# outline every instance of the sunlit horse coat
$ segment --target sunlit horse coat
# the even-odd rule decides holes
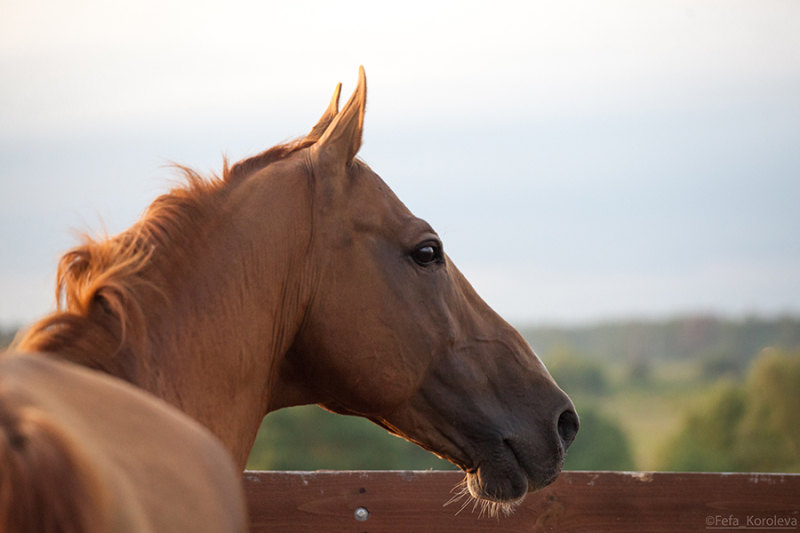
[[[317,403],[333,411],[362,416],[460,466],[467,474],[466,491],[475,498],[508,505],[556,479],[579,424],[572,404],[521,336],[482,301],[444,251],[442,240],[428,223],[412,215],[374,171],[356,157],[361,144],[367,83],[362,68],[355,92],[342,110],[338,111],[339,86],[326,112],[307,136],[225,168],[221,178],[205,179],[185,168],[187,184],[156,200],[137,224],[114,238],[88,241],[63,257],[58,278],[63,309],[33,326],[18,348],[25,351],[46,352],[129,381],[198,420],[224,443],[242,470],[264,414],[286,406]],[[88,419],[75,426],[75,440],[93,416],[85,412]]]

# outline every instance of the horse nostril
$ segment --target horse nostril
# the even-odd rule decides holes
[[[557,423],[557,429],[564,451],[566,451],[573,441],[578,431],[580,425],[578,415],[574,410],[570,408],[562,412],[559,417]]]

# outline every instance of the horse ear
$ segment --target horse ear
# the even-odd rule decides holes
[[[338,113],[339,106],[338,108],[342,84],[338,82],[328,107],[318,121],[306,136],[306,140],[317,142],[320,139]]]
[[[322,164],[339,164],[346,165],[352,161],[360,148],[366,100],[366,80],[363,67],[360,66],[358,83],[354,92],[344,107],[333,119],[320,138],[313,147],[316,153],[316,157]]]

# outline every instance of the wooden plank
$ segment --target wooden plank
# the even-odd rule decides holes
[[[452,496],[452,490],[464,476],[457,472],[426,471],[422,472],[324,471],[320,472],[246,472],[244,478],[253,532],[429,532],[442,533],[560,531],[622,532],[681,531],[800,531],[800,474],[728,474],[621,472],[565,472],[551,486],[527,497],[511,516],[495,518],[483,516],[469,504],[461,513],[459,502],[443,506]],[[367,509],[368,515],[364,521],[358,520],[356,510]]]

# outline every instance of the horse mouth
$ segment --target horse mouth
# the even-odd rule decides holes
[[[456,489],[456,494],[449,503],[472,498],[484,509],[486,504],[495,505],[491,509],[509,511],[529,493],[543,488],[555,481],[561,471],[565,456],[565,448],[552,438],[535,437],[527,439],[513,436],[505,437],[500,434],[484,430],[473,434],[471,439],[439,427],[434,429],[422,439],[420,435],[412,437],[383,418],[376,417],[370,419],[390,432],[414,443],[459,467],[466,475],[464,482]]]
[[[501,504],[519,504],[528,493],[541,489],[553,482],[560,474],[563,463],[563,453],[549,461],[549,466],[543,466],[528,455],[524,447],[506,438],[501,444],[486,455],[492,459],[478,462],[476,467],[467,469],[466,487],[473,498]]]

